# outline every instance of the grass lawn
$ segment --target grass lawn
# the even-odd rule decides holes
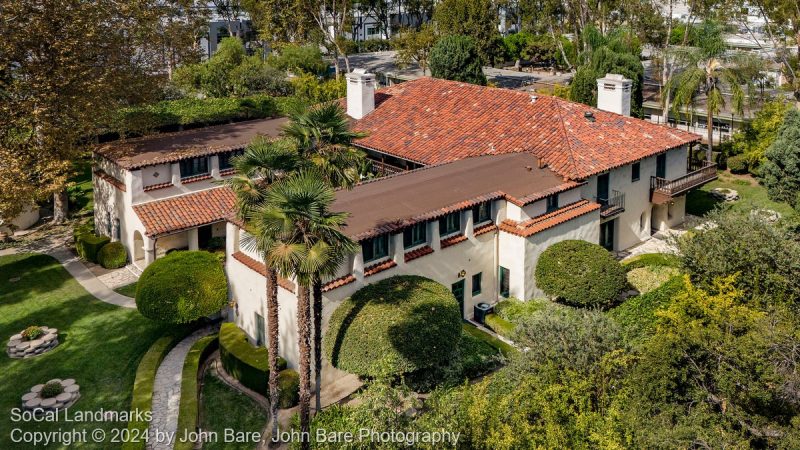
[[[254,444],[236,443],[227,443],[223,442],[224,429],[228,428],[243,432],[261,432],[268,419],[268,413],[262,407],[245,395],[238,392],[226,385],[214,374],[207,372],[202,390],[201,407],[201,414],[202,420],[200,426],[205,431],[216,431],[220,442],[208,442],[203,445],[203,449],[254,449]]]
[[[726,171],[719,171],[717,180],[707,184],[701,188],[692,191],[687,195],[686,212],[690,214],[701,216],[712,210],[717,205],[722,203],[711,196],[710,191],[715,188],[727,188],[737,190],[741,199],[733,203],[734,208],[750,211],[753,205],[759,208],[764,208],[774,210],[785,216],[793,214],[793,210],[790,205],[773,201],[768,198],[766,188],[760,185],[756,179],[749,175],[736,175]]]
[[[135,282],[130,284],[116,288],[114,291],[122,295],[123,295],[134,298],[136,290],[137,282]]]
[[[77,173],[68,181],[74,184],[68,188],[69,200],[69,209],[74,214],[90,213],[93,209],[93,195],[92,172],[92,163],[91,158],[86,158],[75,161],[75,169]]]
[[[126,428],[126,422],[72,422],[12,423],[9,411],[20,406],[20,397],[34,385],[55,378],[74,378],[81,388],[81,397],[71,409],[72,415],[76,411],[128,411],[130,404],[132,387],[137,367],[142,356],[157,338],[167,333],[176,331],[174,327],[157,324],[143,317],[135,310],[118,307],[101,302],[89,294],[52,257],[35,254],[24,254],[0,257],[0,328],[4,346],[9,337],[30,325],[43,325],[58,328],[60,344],[48,353],[29,359],[13,359],[0,354],[0,372],[2,379],[0,390],[0,448],[31,448],[30,444],[12,443],[10,433],[14,427],[24,431],[89,430],[100,428],[106,430],[108,440],[100,444],[79,444],[84,448],[116,448],[120,446],[110,442],[111,428]],[[49,445],[48,448],[63,448],[65,445]]]

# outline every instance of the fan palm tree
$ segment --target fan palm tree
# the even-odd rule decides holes
[[[353,140],[365,136],[365,133],[355,132],[350,129],[350,122],[345,112],[337,102],[329,102],[304,111],[293,113],[291,122],[283,128],[284,135],[296,141],[300,157],[308,165],[312,167],[334,188],[350,188],[370,172],[370,167],[365,154],[351,145]],[[322,360],[321,338],[322,332],[322,277],[332,277],[338,267],[333,267],[328,271],[321,271],[320,276],[313,281],[314,362],[315,374],[315,399],[316,411],[321,410],[321,382]]]
[[[667,89],[675,92],[672,107],[677,118],[682,107],[692,111],[695,103],[701,95],[705,96],[705,103],[708,144],[706,154],[707,161],[712,161],[713,141],[713,120],[726,104],[722,89],[724,85],[731,90],[732,98],[731,109],[738,114],[743,114],[745,105],[746,93],[742,86],[747,86],[748,93],[752,89],[750,65],[744,56],[737,54],[731,56],[727,55],[727,47],[723,39],[719,25],[711,22],[705,22],[700,33],[700,47],[683,49],[682,54],[686,68],[668,83]]]
[[[237,216],[243,220],[250,216],[264,201],[266,194],[275,182],[296,171],[299,166],[299,160],[293,143],[285,140],[272,141],[262,138],[256,138],[246,149],[243,155],[233,158],[232,165],[237,173],[225,182],[236,194],[236,206]],[[254,238],[243,241],[243,245],[253,247],[261,253],[266,267],[266,299],[268,338],[268,354],[269,376],[268,383],[270,402],[270,418],[272,422],[272,437],[277,437],[278,425],[277,417],[278,409],[278,373],[279,337],[277,287],[277,271],[267,262],[272,258],[267,254],[274,239],[270,230],[251,227],[248,231]]]
[[[296,277],[298,288],[297,312],[300,384],[300,412],[301,432],[309,432],[310,384],[311,367],[310,362],[311,335],[310,292],[312,288],[321,292],[320,278],[333,274],[348,254],[355,250],[355,244],[339,230],[345,223],[347,215],[330,211],[335,195],[333,190],[317,170],[306,170],[289,177],[274,185],[266,194],[264,203],[250,215],[250,220],[258,229],[267,231],[274,239],[269,242],[268,258],[270,266],[275,267],[283,277]]]

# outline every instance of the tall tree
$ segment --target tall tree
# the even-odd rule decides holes
[[[339,230],[345,225],[347,214],[331,212],[330,208],[335,198],[334,191],[316,171],[310,170],[293,175],[276,184],[267,194],[265,203],[253,217],[259,229],[270,230],[270,235],[277,237],[271,244],[270,262],[284,277],[294,277],[298,284],[297,320],[298,334],[300,384],[300,415],[301,433],[309,433],[310,382],[311,321],[310,314],[310,291],[315,281],[320,279],[323,273],[331,273],[338,268],[347,252],[354,250],[355,244]],[[302,442],[302,448],[309,448],[309,442]]]
[[[394,2],[390,0],[362,0],[357,3],[357,8],[360,13],[365,16],[374,18],[379,23],[379,31],[384,39],[389,39],[391,30],[391,15],[394,9]]]
[[[71,169],[71,163],[84,149],[86,144],[112,113],[121,107],[152,99],[158,91],[160,62],[141,50],[150,46],[162,15],[154,0],[100,0],[89,2],[68,2],[57,0],[33,0],[29,1],[1,0],[0,5],[0,78],[0,146],[13,156],[0,165],[0,178],[22,181],[4,187],[3,196],[27,198],[32,187],[39,198],[54,195],[54,222],[64,222],[68,213],[66,185]],[[13,216],[18,207],[13,205],[0,213],[3,217]]]
[[[394,39],[394,46],[396,50],[396,61],[399,67],[405,67],[415,62],[418,64],[424,75],[427,75],[428,63],[431,51],[436,42],[437,38],[435,27],[431,24],[426,24],[421,26],[419,30],[409,29],[400,32]]]
[[[762,167],[762,176],[770,197],[774,200],[788,202],[800,210],[800,112],[792,108],[787,114],[775,140],[765,153],[766,161]]]
[[[242,0],[242,6],[249,16],[261,39],[273,48],[280,48],[290,43],[303,42],[309,40],[309,32],[316,26],[303,9],[302,0]]]
[[[237,174],[225,181],[236,194],[236,211],[240,220],[249,220],[263,202],[269,189],[279,180],[298,168],[300,164],[294,145],[288,141],[269,141],[263,138],[257,138],[246,149],[242,156],[234,158],[232,162]],[[278,384],[279,332],[279,308],[277,296],[278,279],[277,270],[268,262],[273,259],[268,252],[273,249],[272,244],[275,238],[271,230],[257,227],[259,221],[254,221],[255,228],[249,229],[253,237],[252,242],[244,242],[244,246],[250,246],[260,252],[266,268],[266,297],[268,340],[268,357],[269,375],[268,384],[270,403],[270,420],[272,420],[272,439],[276,438],[278,430],[278,408],[279,388]]]
[[[482,69],[482,61],[472,38],[459,35],[451,35],[440,39],[432,49],[430,57],[430,69],[433,77],[482,85],[486,85],[487,81]]]
[[[284,128],[283,134],[296,140],[301,159],[308,162],[311,168],[334,188],[350,188],[361,179],[366,159],[364,153],[350,146],[353,140],[365,134],[350,130],[350,123],[345,113],[337,102],[330,102],[294,115],[291,122]],[[334,275],[338,268],[340,252],[352,250],[345,243],[336,242],[334,257],[328,264],[322,267],[312,279],[314,343],[315,390],[316,410],[321,410],[322,336],[322,311],[323,307],[322,290],[323,280]]]
[[[502,43],[500,34],[498,30],[498,7],[490,0],[443,0],[436,5],[434,13],[434,20],[440,34],[444,36],[457,35],[466,35],[473,39],[483,63],[492,66],[498,58],[502,56]]]
[[[692,111],[701,94],[705,105],[708,143],[707,150],[707,160],[712,161],[713,141],[713,120],[726,104],[723,92],[723,86],[732,92],[731,109],[739,114],[743,114],[746,98],[746,91],[743,86],[750,92],[752,85],[750,65],[749,60],[739,54],[731,56],[727,54],[727,47],[722,37],[722,31],[719,25],[713,22],[705,22],[700,33],[699,48],[686,48],[682,56],[686,62],[686,69],[674,78],[668,89],[674,90],[674,98],[673,109],[677,117],[682,107]]]
[[[350,0],[299,0],[302,4],[303,10],[315,23],[321,37],[324,47],[333,54],[336,77],[340,76],[340,68],[338,59],[341,55],[344,60],[346,73],[350,73],[350,65],[344,43],[346,38],[346,34],[349,30],[353,4]]]
[[[173,72],[178,65],[199,62],[202,55],[202,49],[199,45],[200,38],[208,32],[208,23],[210,18],[207,10],[199,0],[167,0],[160,2],[161,19],[157,21],[154,40],[152,45],[167,73],[169,79],[172,79]]]
[[[240,37],[241,25],[234,28],[233,24],[239,21],[243,12],[242,3],[240,0],[211,0],[211,2],[214,6],[217,13],[225,21],[229,36],[236,37]]]
[[[771,42],[781,60],[784,73],[790,83],[796,102],[800,103],[800,6],[796,1],[776,0],[753,0],[746,3],[757,8],[765,21],[764,27]],[[796,47],[796,54],[792,56],[789,48],[790,36],[792,36]]]

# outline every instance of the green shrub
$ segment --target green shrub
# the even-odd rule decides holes
[[[296,96],[306,102],[312,104],[334,100],[344,97],[346,94],[346,79],[343,77],[338,80],[334,79],[327,80],[321,79],[309,74],[303,74],[291,80]]]
[[[627,285],[624,269],[607,250],[598,245],[579,240],[567,240],[555,244],[546,249],[539,258],[535,273],[537,286],[548,295],[562,299],[568,303],[583,306],[607,305],[613,302]]]
[[[674,277],[680,274],[680,270],[674,267],[660,266],[647,266],[633,269],[627,272],[627,279],[630,285],[642,294],[649,292],[660,286]]]
[[[429,66],[432,77],[481,85],[487,85],[487,80],[482,70],[483,62],[474,39],[470,37],[461,35],[450,35],[439,39],[430,51]]]
[[[81,235],[88,234],[94,234],[94,227],[93,223],[81,223],[83,224],[76,225],[73,229],[73,241],[76,245],[76,252],[77,250],[77,245],[78,239]]]
[[[98,263],[98,253],[101,248],[110,242],[110,238],[106,236],[98,236],[94,234],[83,234],[78,236],[76,243],[76,249],[79,256],[85,260],[95,263]]]
[[[103,246],[98,253],[97,258],[99,263],[106,269],[112,269],[124,267],[127,261],[127,252],[121,242],[115,241],[116,242],[111,242]]]
[[[685,287],[684,277],[676,276],[652,291],[639,296],[629,298],[625,302],[609,311],[609,315],[622,326],[622,335],[625,341],[630,343],[641,342],[649,336],[654,330],[657,319],[655,312],[668,306],[672,299],[683,291]]]
[[[632,257],[621,262],[622,265],[626,271],[630,271],[634,269],[645,267],[652,267],[663,266],[677,268],[681,268],[681,263],[680,259],[677,255],[664,253],[650,253],[648,254],[643,254]]]
[[[53,398],[59,395],[64,392],[64,388],[61,383],[56,381],[52,381],[45,384],[42,388],[39,395],[43,398]]]
[[[462,326],[463,331],[475,338],[482,340],[500,352],[503,356],[508,357],[515,353],[516,349],[511,345],[465,322]]]
[[[280,371],[278,376],[279,396],[278,405],[280,409],[285,409],[293,407],[297,405],[299,401],[299,383],[300,385],[299,375],[294,369],[285,369]]]
[[[254,346],[250,344],[245,333],[234,323],[223,323],[219,335],[220,357],[224,370],[250,389],[268,397],[269,355],[267,348]],[[278,358],[278,368],[282,371],[288,366],[284,358]]]
[[[510,322],[496,314],[488,314],[485,318],[485,325],[493,331],[498,334],[505,337],[510,337],[514,330],[515,326],[514,324]]]
[[[24,339],[29,341],[37,339],[45,334],[44,330],[38,326],[30,326],[23,330],[21,334]]]
[[[179,436],[183,436],[187,432],[194,432],[198,424],[199,412],[199,404],[198,375],[199,367],[218,346],[218,336],[214,334],[200,339],[192,346],[184,361],[182,372],[181,390],[177,431]],[[195,448],[194,441],[177,439],[174,444],[174,449],[189,450]]]
[[[443,364],[452,356],[461,336],[461,314],[459,306],[449,289],[432,280],[417,276],[395,276],[364,287],[342,303],[332,315],[328,329],[324,337],[324,349],[327,356],[335,367],[360,375],[373,376],[378,375],[379,365],[396,374],[410,372]]]
[[[515,324],[545,307],[551,301],[542,299],[532,299],[525,302],[515,298],[508,298],[497,303],[494,308],[494,313],[504,319]]]
[[[740,174],[747,173],[748,169],[747,161],[744,156],[736,155],[728,158],[727,161],[727,167],[731,173]]]
[[[135,377],[130,407],[130,411],[139,411],[143,413],[151,411],[154,381],[158,367],[168,352],[189,333],[190,328],[178,328],[174,334],[162,337],[155,341],[144,355],[138,365]],[[143,436],[147,431],[150,422],[143,420],[138,421],[135,415],[128,423],[128,429],[131,436]],[[145,440],[126,442],[121,446],[125,450],[145,449]]]
[[[225,237],[213,237],[208,240],[207,247],[207,249],[211,250],[224,249],[226,244],[226,242]]]
[[[223,268],[216,256],[206,251],[179,251],[167,255],[155,261],[146,268],[139,279],[136,294],[136,305],[141,314],[151,319],[171,323],[188,323],[219,312],[228,300],[228,288]]]

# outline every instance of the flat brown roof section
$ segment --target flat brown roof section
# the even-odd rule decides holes
[[[354,239],[363,240],[387,232],[395,231],[422,220],[434,219],[450,212],[468,208],[480,202],[504,197],[532,201],[538,193],[549,194],[581,185],[564,179],[548,168],[538,169],[538,159],[530,153],[509,154],[473,157],[446,164],[428,167],[359,185],[350,190],[338,190],[332,210],[351,214],[343,231]]]
[[[197,156],[210,155],[243,148],[257,136],[278,137],[284,124],[288,122],[287,118],[254,120],[195,129],[178,132],[160,134],[139,138],[107,143],[97,148],[96,152],[126,169],[135,169],[150,165],[175,162],[183,159]]]

